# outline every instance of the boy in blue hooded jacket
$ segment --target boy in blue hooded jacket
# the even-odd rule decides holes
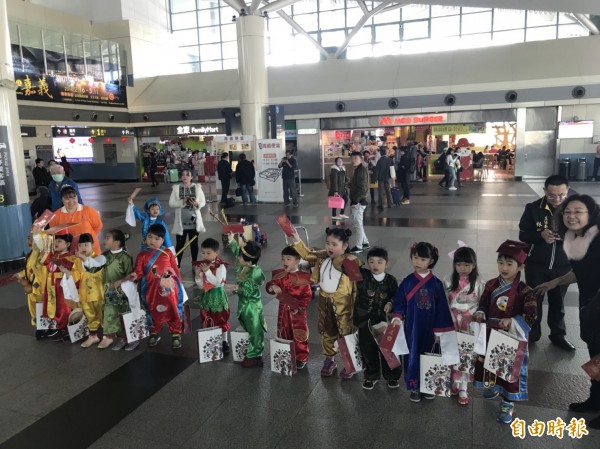
[[[164,246],[175,254],[175,250],[171,240],[167,225],[161,217],[164,215],[164,209],[160,201],[157,197],[151,197],[144,205],[144,213],[141,212],[134,204],[132,199],[129,199],[129,208],[132,208],[135,218],[141,222],[142,228],[142,242],[141,249],[147,248],[146,243],[146,239],[149,227],[154,224],[161,224],[165,228],[165,232]]]

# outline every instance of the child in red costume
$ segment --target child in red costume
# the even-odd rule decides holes
[[[129,278],[133,280],[141,280],[141,299],[144,306],[150,313],[152,321],[148,343],[149,348],[157,345],[160,339],[160,333],[163,326],[167,322],[172,338],[172,349],[181,349],[182,317],[182,308],[184,293],[181,281],[181,276],[176,259],[172,252],[163,246],[166,231],[162,224],[154,224],[149,227],[146,242],[147,248],[141,251],[137,256],[134,271]]]
[[[286,247],[281,251],[283,269],[274,270],[272,274],[272,280],[266,284],[266,291],[271,294],[275,294],[280,303],[278,312],[277,331],[277,337],[294,341],[297,368],[301,369],[305,367],[308,360],[309,348],[308,339],[307,308],[312,296],[310,284],[310,274],[299,270],[300,256],[293,247]]]

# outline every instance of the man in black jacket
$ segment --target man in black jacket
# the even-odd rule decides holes
[[[230,185],[232,174],[232,170],[231,165],[228,159],[229,157],[229,152],[224,152],[221,156],[221,158],[217,165],[217,169],[218,179],[220,180],[222,188],[221,203],[223,205],[227,205],[227,201]]]
[[[544,188],[545,196],[534,202],[527,204],[519,225],[520,230],[519,239],[531,245],[529,255],[525,269],[526,282],[532,289],[540,284],[568,273],[571,269],[568,259],[563,249],[563,242],[557,233],[558,227],[556,211],[567,197],[569,191],[568,180],[559,175],[553,175],[546,179]],[[565,339],[566,331],[564,319],[564,296],[567,290],[566,286],[560,286],[548,291],[548,313],[547,322],[550,329],[549,338],[553,344],[567,351],[574,351],[575,347]],[[542,307],[544,296],[540,294],[537,299],[537,319],[529,334],[529,342],[535,342],[541,338]]]
[[[35,161],[36,167],[33,168],[32,172],[35,181],[36,187],[42,186],[47,188],[49,184],[52,180],[52,177],[44,166],[44,160],[38,157]]]
[[[384,210],[384,194],[387,198],[387,207],[391,208],[393,204],[391,193],[391,183],[396,181],[395,180],[391,181],[390,167],[394,166],[393,160],[387,156],[387,145],[379,150],[381,156],[374,169],[374,177],[378,183],[378,210]]]
[[[256,204],[256,198],[253,189],[255,182],[255,168],[251,161],[247,160],[246,154],[242,153],[239,156],[239,160],[236,169],[235,175],[237,184],[241,188],[243,205],[247,205],[250,200],[250,204]]]

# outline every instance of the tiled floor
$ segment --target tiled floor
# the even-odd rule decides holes
[[[322,358],[316,324],[316,300],[311,303],[309,311],[311,358],[307,368],[290,379],[270,372],[268,362],[263,369],[245,370],[229,358],[217,363],[197,364],[194,335],[184,335],[184,349],[174,354],[166,337],[152,350],[143,347],[132,353],[83,349],[76,345],[34,340],[22,291],[14,284],[0,290],[0,449],[9,448],[201,448],[207,447],[252,448],[417,448],[422,446],[452,448],[560,447],[587,448],[600,447],[600,432],[592,431],[581,439],[546,437],[513,438],[510,428],[496,423],[497,401],[485,401],[479,392],[473,392],[470,406],[462,407],[450,398],[411,404],[405,389],[390,390],[381,382],[371,391],[362,390],[359,376],[346,382],[335,376],[324,380],[319,374]],[[410,273],[408,248],[412,242],[424,240],[434,243],[444,255],[456,248],[459,239],[475,248],[484,280],[496,275],[495,250],[504,239],[518,237],[518,222],[525,203],[535,200],[541,192],[541,184],[505,182],[467,183],[455,193],[439,188],[436,182],[414,184],[410,205],[380,211],[369,205],[365,216],[366,232],[371,244],[385,246],[391,254],[389,271],[400,279]],[[566,319],[569,339],[578,347],[576,353],[566,353],[548,344],[546,326],[542,340],[530,348],[529,402],[517,404],[516,415],[530,424],[535,419],[546,421],[559,417],[568,423],[573,416],[566,410],[570,402],[585,398],[589,382],[579,366],[587,360],[585,345],[578,337],[577,292],[572,286],[566,298]],[[124,216],[128,196],[137,184],[83,184],[80,189],[85,202],[101,211],[105,229],[116,227],[130,230],[129,251],[135,256],[140,242],[140,229],[126,226]],[[320,184],[305,184],[300,208],[287,210],[295,224],[305,226],[312,246],[323,246],[325,227],[331,225],[330,212],[326,207],[326,187]],[[273,219],[284,210],[282,205],[265,204],[252,207],[236,206],[228,211],[232,218],[246,217],[257,222],[269,237],[260,264],[267,273],[277,267],[284,239]],[[275,336],[277,301],[264,294],[265,313],[269,329],[267,339]],[[137,201],[140,205],[150,196],[156,194],[167,204],[170,190],[164,183],[154,190],[146,184]],[[217,204],[209,204],[203,211],[208,236],[219,237],[220,227],[207,212]],[[190,296],[194,294],[188,250],[182,270]],[[577,191],[600,197],[600,187],[592,183],[573,185]],[[442,255],[435,272],[441,278],[451,270],[451,259]],[[167,207],[166,222],[173,222],[172,214]],[[237,300],[230,298],[235,312]]]

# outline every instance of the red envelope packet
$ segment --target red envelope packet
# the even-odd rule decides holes
[[[223,233],[226,234],[230,233],[230,232],[234,234],[241,234],[244,232],[244,228],[242,224],[238,223],[239,224],[231,224],[223,225]]]
[[[288,217],[284,214],[280,214],[276,219],[276,221],[285,234],[286,236],[291,237],[295,234],[295,229]]]
[[[352,260],[346,258],[343,262],[342,265],[344,269],[344,272],[348,277],[351,281],[362,281],[363,279],[362,275],[360,271],[360,268],[356,261]]]
[[[387,351],[391,352],[401,327],[400,325],[392,324],[388,324],[388,325],[381,339],[377,342],[379,347],[383,351]]]
[[[41,230],[43,230],[49,223],[55,215],[52,211],[48,210],[45,210],[42,215],[37,218],[34,222],[33,225]]]
[[[582,369],[588,374],[590,378],[596,381],[600,381],[600,355],[597,355],[589,361],[582,365]]]

